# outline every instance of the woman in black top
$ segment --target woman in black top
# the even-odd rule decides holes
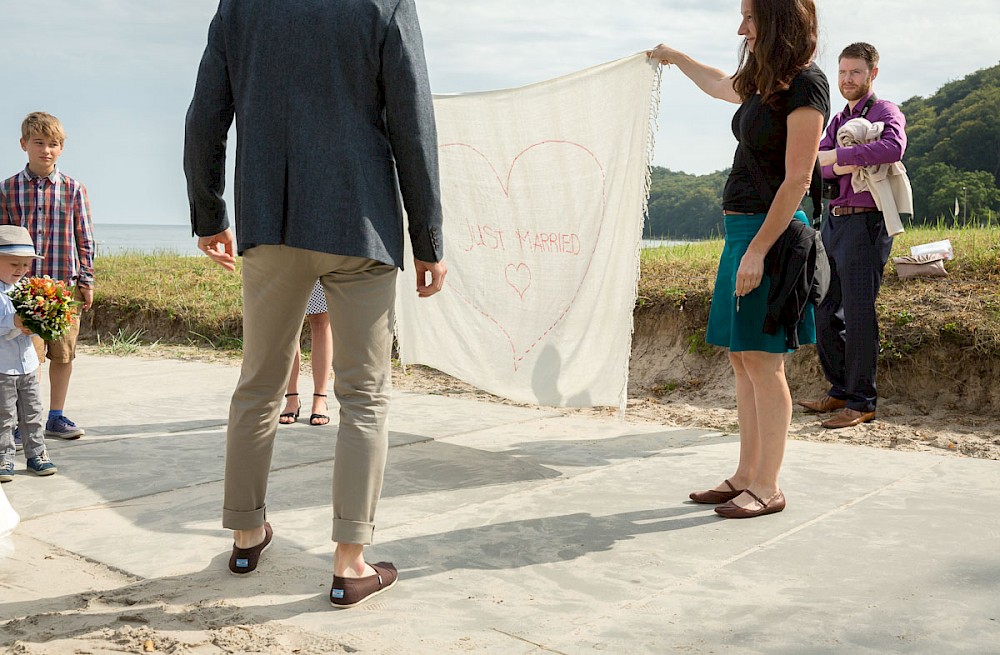
[[[703,64],[663,43],[647,54],[663,64],[674,64],[708,95],[741,105],[733,119],[733,131],[739,142],[723,197],[726,237],[710,313],[707,341],[728,348],[735,376],[741,447],[737,472],[714,489],[689,494],[693,501],[718,505],[714,511],[728,518],[745,518],[782,511],[786,501],[777,483],[793,406],[784,373],[785,334],[769,335],[762,332],[770,279],[764,273],[764,257],[792,220],[808,221],[798,207],[809,186],[822,132],[830,111],[829,83],[813,61],[817,45],[818,24],[814,0],[742,0],[739,35],[744,36],[738,69],[732,76]],[[815,325],[810,307],[798,331],[799,343],[815,343]]]

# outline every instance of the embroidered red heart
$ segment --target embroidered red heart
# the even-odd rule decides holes
[[[513,264],[508,264],[505,270],[505,275],[507,282],[518,294],[523,301],[524,296],[531,284],[531,271],[527,264],[522,262],[516,266]]]
[[[442,190],[445,201],[445,240],[448,245],[449,286],[475,314],[467,320],[486,320],[484,335],[491,333],[509,345],[515,371],[530,352],[558,327],[577,301],[581,288],[591,269],[604,220],[606,204],[605,169],[591,151],[579,144],[566,141],[544,141],[528,146],[515,156],[502,176],[489,158],[472,144],[456,143],[440,145]],[[572,180],[572,184],[557,184],[560,179]]]

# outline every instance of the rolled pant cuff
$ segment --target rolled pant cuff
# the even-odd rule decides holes
[[[367,523],[351,521],[343,519],[333,519],[332,540],[338,543],[343,543],[369,545],[373,543],[374,523]]]
[[[223,509],[223,527],[228,529],[237,530],[248,530],[258,528],[264,525],[266,514],[266,506],[259,509],[248,511],[240,511]]]

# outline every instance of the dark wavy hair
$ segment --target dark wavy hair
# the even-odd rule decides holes
[[[740,63],[733,79],[735,89],[743,101],[757,93],[761,94],[762,103],[775,107],[778,94],[788,89],[793,78],[810,64],[816,53],[818,41],[818,21],[814,0],[752,0],[752,16],[756,32],[754,52],[750,53],[746,38],[741,46],[739,56]]]

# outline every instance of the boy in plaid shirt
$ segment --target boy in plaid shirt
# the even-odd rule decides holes
[[[62,153],[65,135],[62,123],[55,117],[39,111],[28,115],[22,123],[20,144],[28,157],[28,165],[21,171],[0,183],[0,224],[17,225],[27,229],[34,242],[36,251],[45,258],[36,260],[30,276],[49,276],[75,288],[74,295],[82,304],[82,311],[88,311],[93,303],[94,281],[93,256],[95,251],[89,203],[84,185],[57,170],[56,163]],[[79,324],[77,319],[69,334],[56,341],[45,342],[35,335],[33,339],[40,363],[49,358],[50,408],[44,435],[76,440],[85,432],[63,414],[75,355]]]

